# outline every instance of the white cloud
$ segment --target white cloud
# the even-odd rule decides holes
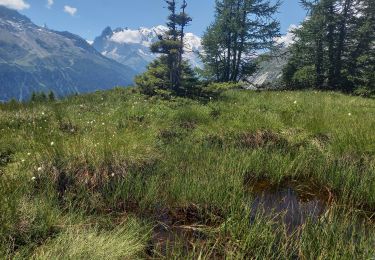
[[[47,8],[51,8],[54,3],[54,0],[47,0]]]
[[[65,12],[71,15],[72,16],[74,16],[78,10],[79,9],[66,5],[64,7],[64,12]]]
[[[137,30],[133,30],[128,29],[114,33],[112,37],[111,36],[111,40],[117,43],[134,43],[134,44],[143,42],[142,41],[142,34]]]
[[[280,44],[284,44],[287,47],[294,43],[295,37],[294,33],[292,32],[296,29],[300,28],[302,26],[294,25],[296,24],[291,24],[288,29],[288,32],[280,37],[276,39],[276,42]]]
[[[28,3],[23,0],[0,0],[0,5],[5,6],[12,9],[21,10],[29,8],[31,6]]]

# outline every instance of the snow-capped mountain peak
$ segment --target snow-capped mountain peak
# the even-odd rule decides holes
[[[159,25],[151,28],[141,27],[137,29],[123,28],[118,28],[113,30],[109,27],[106,28],[101,35],[95,39],[93,46],[104,55],[117,61],[132,67],[138,71],[143,72],[149,63],[158,56],[150,52],[150,46],[158,40],[158,36],[165,34],[168,30],[167,26]],[[194,66],[201,66],[200,60],[197,54],[202,49],[200,37],[197,36],[192,33],[186,33],[185,38],[185,58]]]

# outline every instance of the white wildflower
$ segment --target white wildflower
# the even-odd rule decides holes
[[[350,113],[348,113],[348,116],[352,116],[352,114]]]
[[[39,172],[40,172],[44,169],[42,167],[38,167],[37,170]]]
[[[32,181],[35,181],[36,179],[35,175],[34,177],[31,178]]]
[[[53,142],[51,142],[50,145],[53,146],[56,144]]]
[[[297,101],[294,101],[294,104],[297,104]]]

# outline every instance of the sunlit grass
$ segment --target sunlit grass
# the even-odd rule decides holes
[[[225,92],[219,99],[205,103],[184,99],[165,100],[145,97],[133,89],[120,89],[73,97],[61,101],[32,104],[0,104],[0,257],[21,257],[74,259],[86,257],[110,259],[146,257],[153,227],[159,210],[169,208],[185,208],[191,205],[210,210],[222,220],[216,226],[204,228],[206,240],[187,247],[178,243],[168,252],[168,256],[210,259],[214,257],[243,258],[370,258],[374,256],[375,227],[372,219],[375,208],[375,100],[324,92],[268,92],[234,91]],[[244,178],[268,178],[272,183],[281,183],[284,179],[310,180],[327,189],[333,194],[334,200],[328,211],[318,223],[308,222],[294,235],[286,234],[285,227],[260,215],[255,222],[248,221],[252,196],[247,191]],[[71,227],[67,224],[74,215],[82,216]],[[136,220],[124,222],[130,216]],[[117,227],[118,221],[125,224]],[[155,257],[163,252],[155,252]],[[91,224],[83,227],[89,220]]]

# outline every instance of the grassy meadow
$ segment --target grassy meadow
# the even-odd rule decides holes
[[[0,105],[0,258],[11,259],[221,259],[371,259],[375,256],[375,100],[328,92],[284,92],[232,90],[223,93],[219,98],[201,102],[179,98],[167,100],[143,96],[134,88],[118,88],[110,91],[70,97],[61,101],[23,104],[11,103]],[[291,230],[286,223],[268,212],[254,211],[257,185],[260,181],[267,182],[266,188],[292,182],[312,198],[322,198],[324,209],[318,217],[308,218]]]

